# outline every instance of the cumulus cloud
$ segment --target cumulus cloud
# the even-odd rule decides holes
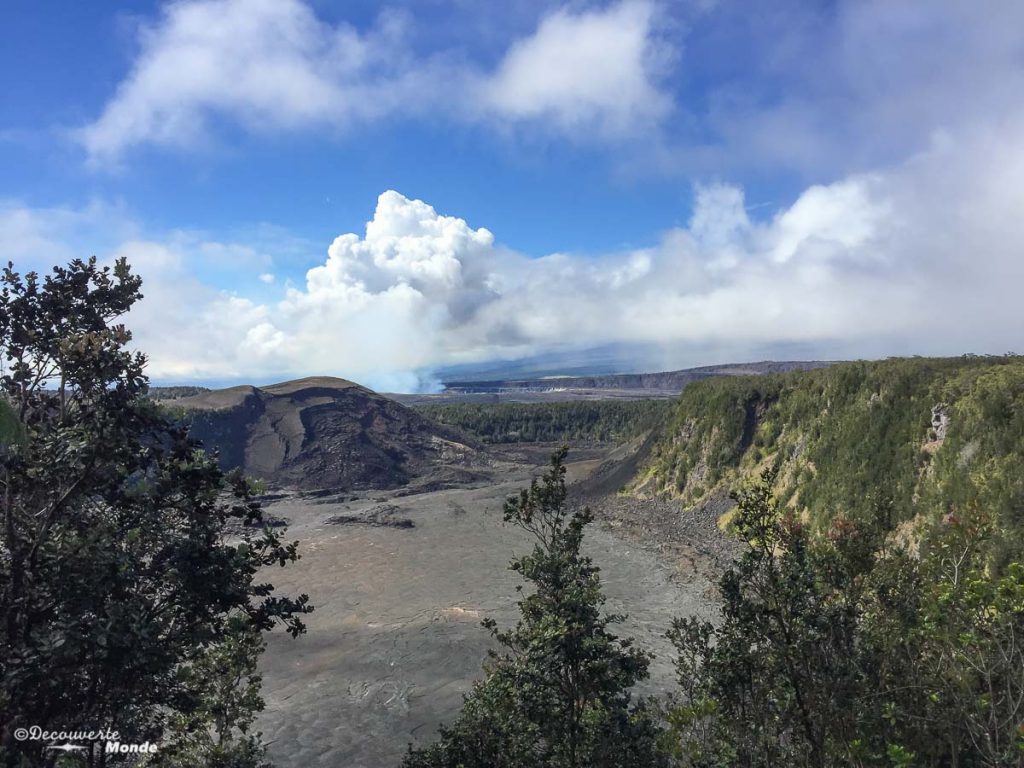
[[[481,86],[481,100],[484,107],[506,117],[548,121],[571,133],[590,128],[611,135],[623,135],[657,123],[670,109],[671,99],[656,87],[659,74],[668,63],[672,53],[654,34],[655,9],[649,2],[626,2],[605,9],[575,13],[563,10],[545,17],[534,34],[513,44],[495,72]]]
[[[514,42],[493,72],[468,63],[455,51],[441,51],[419,56],[412,53],[408,18],[398,13],[383,13],[374,27],[364,32],[346,24],[327,24],[303,0],[180,0],[167,6],[159,20],[140,29],[140,51],[130,71],[97,119],[75,133],[93,163],[115,163],[129,147],[146,144],[188,148],[206,140],[217,120],[228,120],[256,133],[317,129],[337,131],[357,123],[398,115],[430,113],[464,121],[539,121],[581,138],[594,134],[616,137],[657,121],[669,109],[670,99],[656,87],[665,52],[655,41],[653,6],[643,0],[625,0],[604,10],[555,13],[544,18],[534,33]]]
[[[1024,275],[1019,243],[1024,242],[1024,114],[996,124],[938,133],[928,147],[899,163],[812,186],[770,215],[753,216],[738,185],[700,185],[689,224],[662,232],[644,249],[589,255],[557,253],[535,258],[506,249],[489,230],[392,191],[383,192],[363,232],[341,234],[327,249],[326,257],[300,280],[269,283],[259,277],[282,269],[274,249],[291,245],[279,232],[264,228],[265,243],[233,242],[183,232],[145,233],[108,205],[38,210],[11,202],[0,205],[0,244],[9,244],[20,264],[38,268],[79,255],[97,232],[107,232],[99,256],[125,255],[145,279],[145,297],[127,318],[139,347],[150,354],[150,375],[161,381],[262,381],[319,373],[344,376],[384,389],[422,388],[438,366],[596,347],[659,348],[659,367],[776,356],[798,348],[802,357],[836,357],[1017,351],[1024,329],[1019,294]]]
[[[807,188],[794,202],[766,218],[751,218],[741,188],[722,184],[699,187],[690,224],[663,232],[650,248],[592,256],[557,254],[532,259],[502,247],[490,232],[390,190],[382,195],[364,233],[341,234],[329,247],[325,261],[308,272],[303,283],[284,288],[276,301],[260,301],[187,285],[165,262],[152,258],[140,261],[157,301],[136,318],[156,375],[165,378],[279,377],[329,372],[387,388],[418,387],[436,366],[611,345],[668,350],[659,360],[677,366],[769,356],[791,348],[813,357],[1002,352],[1015,348],[1024,331],[1017,293],[1024,277],[1024,263],[1018,252],[1024,229],[1018,213],[1024,205],[1024,120],[1011,130],[946,137],[900,165]]]
[[[508,133],[522,126],[586,143],[605,142],[617,150],[613,159],[627,172],[719,174],[752,169],[781,169],[817,181],[898,162],[924,145],[938,131],[958,132],[1012,116],[1024,83],[1018,30],[1024,25],[1024,5],[1012,0],[995,0],[984,14],[957,0],[936,0],[925,8],[880,0],[846,1],[815,9],[798,0],[690,3],[638,0],[556,4],[526,27],[519,23],[523,6],[506,10],[498,25],[493,10],[477,11],[490,35],[484,43],[471,25],[443,35],[422,15],[385,10],[368,29],[326,20],[307,0],[176,0],[138,31],[138,56],[95,120],[74,132],[93,165],[115,165],[129,149],[142,145],[191,148],[216,138],[225,125],[258,134],[306,131],[334,135],[368,123],[398,117],[457,122]]]
[[[660,348],[662,366],[770,356],[792,348],[814,357],[1007,351],[1019,343],[1024,327],[1018,294],[1024,271],[1018,244],[1024,240],[1024,118],[1016,96],[1024,86],[1019,30],[1024,24],[1024,4],[999,1],[984,15],[956,0],[935,0],[926,13],[880,0],[842,3],[816,14],[797,1],[689,4],[687,51],[674,50],[664,39],[665,16],[681,7],[649,0],[570,4],[542,16],[521,37],[503,41],[487,67],[456,50],[418,52],[411,17],[385,12],[368,30],[327,22],[302,0],[178,0],[140,31],[138,57],[98,117],[77,134],[93,162],[110,164],[137,145],[195,146],[227,123],[253,132],[334,131],[395,115],[433,116],[472,124],[536,126],[578,139],[619,140],[660,125],[681,140],[653,153],[663,168],[727,173],[738,167],[778,167],[811,175],[815,181],[773,212],[751,211],[738,184],[699,184],[689,224],[652,235],[650,247],[602,254],[549,254],[534,258],[509,250],[487,229],[390,190],[382,194],[364,231],[342,234],[331,244],[323,261],[293,282],[285,263],[308,262],[308,245],[270,226],[243,242],[191,232],[145,232],[115,205],[41,209],[0,200],[0,243],[7,257],[35,269],[89,253],[126,256],[146,279],[145,298],[129,317],[139,346],[151,354],[151,375],[164,381],[258,379],[331,372],[386,389],[417,388],[436,366],[608,345]],[[668,70],[677,63],[687,77],[682,87]]]
[[[272,308],[231,291],[215,287],[197,275],[199,265],[205,264],[208,252],[222,252],[220,243],[203,241],[181,233],[173,233],[164,240],[129,239],[103,255],[105,264],[123,256],[143,279],[143,299],[131,309],[126,322],[133,333],[134,345],[149,356],[149,375],[158,381],[219,380],[246,379],[274,364],[273,353],[285,338],[268,322]]]
[[[386,16],[380,26],[363,35],[348,25],[325,25],[301,0],[191,0],[169,4],[158,22],[141,28],[140,53],[128,75],[96,121],[82,128],[77,135],[93,161],[115,160],[125,148],[142,143],[188,146],[203,138],[212,119],[228,116],[252,130],[262,131],[345,124],[385,112],[412,89],[399,69],[402,28]]]

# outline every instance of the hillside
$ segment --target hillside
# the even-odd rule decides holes
[[[247,385],[205,392],[167,404],[189,422],[191,434],[207,447],[218,450],[222,466],[239,468],[274,485],[310,489],[395,488],[427,472],[466,461],[475,450],[458,431],[435,423],[408,408],[347,380],[318,376],[259,388]]]
[[[951,359],[895,359],[877,362],[845,363],[809,372],[701,381],[685,388],[659,438],[644,461],[630,489],[638,495],[679,498],[692,507],[722,496],[722,491],[766,465],[778,466],[777,493],[821,531],[840,513],[855,520],[876,514],[879,503],[891,502],[891,525],[908,537],[922,524],[976,508],[990,514],[997,529],[1006,534],[993,540],[993,555],[1002,563],[1019,550],[1024,532],[1024,358],[967,357]]]
[[[156,401],[167,401],[180,399],[199,395],[211,391],[209,387],[180,385],[178,386],[148,386],[147,391],[148,397]]]

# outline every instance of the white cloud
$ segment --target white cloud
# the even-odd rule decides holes
[[[842,0],[824,7],[797,0],[765,2],[717,3],[693,17],[680,67],[689,87],[679,109],[681,116],[659,149],[638,162],[663,173],[729,173],[738,169],[781,170],[818,181],[894,163],[923,148],[937,131],[961,132],[1013,117],[1024,85],[1024,61],[1021,57],[1020,29],[1024,28],[1024,4],[1010,0],[995,0],[983,7],[958,0],[932,0],[926,3],[895,3],[890,0]]]
[[[588,128],[604,136],[618,136],[654,122],[668,111],[670,100],[654,84],[665,52],[653,39],[653,6],[640,0],[626,0],[603,11],[557,12],[545,18],[533,35],[514,42],[494,73],[466,63],[456,51],[417,57],[413,55],[405,16],[383,12],[375,27],[364,32],[347,25],[325,23],[303,0],[179,0],[168,5],[158,21],[140,30],[140,52],[131,70],[96,120],[75,132],[93,164],[116,164],[128,148],[144,144],[186,148],[205,142],[217,120],[229,120],[257,133],[318,129],[336,133],[354,124],[398,114],[427,114],[470,122],[540,121],[582,138],[591,138]]]
[[[46,208],[30,207],[16,200],[0,200],[0,251],[3,261],[13,261],[22,272],[30,270],[48,270],[53,264],[98,254],[124,240],[135,236],[138,228],[125,214],[121,206],[94,201],[80,208],[58,206]]]
[[[1018,294],[1024,270],[1016,245],[1024,239],[1024,222],[1016,214],[1024,205],[1024,132],[1020,121],[1002,133],[978,132],[944,141],[899,166],[811,187],[768,220],[752,220],[745,211],[742,190],[728,185],[701,187],[690,225],[666,231],[651,248],[594,257],[560,254],[531,259],[500,247],[490,232],[393,192],[383,193],[364,235],[348,233],[335,239],[323,264],[308,271],[304,285],[289,287],[278,302],[223,305],[221,298],[199,314],[212,318],[231,311],[216,343],[216,361],[195,373],[207,376],[330,373],[393,387],[434,366],[612,344],[674,348],[676,365],[773,355],[773,350],[798,348],[818,357],[999,352],[1014,348],[1024,332]],[[174,334],[177,359],[187,359],[191,347],[202,360],[210,341],[199,330],[186,335],[193,347]]]
[[[131,239],[109,253],[106,262],[124,256],[135,271],[143,277],[143,298],[129,313],[127,323],[133,333],[135,346],[149,355],[149,375],[158,380],[183,380],[245,377],[264,368],[281,339],[268,325],[269,308],[243,297],[213,287],[196,276],[198,249],[194,250],[184,245],[180,237],[164,242]]]
[[[339,127],[388,112],[414,92],[401,50],[403,29],[392,17],[384,16],[378,27],[362,35],[350,26],[323,24],[309,7],[299,0],[185,0],[169,4],[158,23],[143,28],[140,34],[141,51],[130,72],[97,120],[81,129],[77,135],[94,162],[117,160],[125,148],[144,143],[187,147],[203,139],[212,120],[225,116],[256,132],[315,127]]]
[[[272,351],[272,336],[260,336],[259,325],[265,318],[267,307],[213,286],[213,281],[247,290],[247,275],[269,263],[269,255],[246,242],[219,242],[192,232],[175,231],[148,236],[124,207],[95,200],[81,207],[63,206],[36,209],[14,200],[0,201],[0,248],[18,272],[48,273],[52,266],[95,255],[106,265],[123,255],[144,278],[143,298],[132,310],[128,319],[137,347],[150,353],[152,375],[170,379],[243,376],[260,369]],[[286,255],[292,255],[301,241],[283,236],[274,228],[261,224],[252,233]]]
[[[659,366],[776,356],[776,350],[800,349],[802,355],[823,357],[1000,352],[1016,348],[1024,334],[1019,292],[1024,276],[1018,245],[1024,241],[1024,115],[995,125],[942,134],[926,149],[902,163],[812,186],[768,218],[751,217],[740,188],[722,184],[699,187],[690,224],[663,232],[649,248],[594,256],[556,254],[531,259],[502,247],[491,232],[392,191],[382,194],[364,233],[341,234],[328,248],[326,258],[298,283],[261,284],[272,249],[180,233],[127,237],[99,255],[125,255],[144,278],[144,299],[128,318],[139,346],[151,355],[150,374],[159,380],[268,379],[321,373],[339,375],[384,388],[416,386],[422,372],[441,365],[613,344],[668,349]],[[22,255],[34,265],[62,260],[96,227],[90,216],[109,221],[105,206],[41,211],[11,204],[0,210],[0,242],[22,242]],[[219,282],[210,260],[230,261],[230,278]]]
[[[778,262],[788,261],[797,254],[815,252],[822,256],[855,252],[871,237],[886,214],[885,204],[881,201],[870,176],[859,176],[853,179],[825,186],[815,185],[806,190],[794,204],[776,219],[774,229],[775,241],[771,256]]]
[[[478,24],[488,29],[489,66],[477,61],[482,43],[471,24],[442,34],[421,18],[385,10],[369,30],[326,21],[307,0],[176,0],[139,32],[139,52],[130,70],[94,121],[75,132],[93,164],[113,165],[139,145],[192,148],[217,138],[222,123],[255,134],[311,131],[335,136],[356,126],[397,116],[478,125],[507,134],[522,126],[587,143],[633,141],[614,158],[625,172],[720,174],[740,169],[782,169],[818,182],[893,163],[921,149],[936,132],[974,129],[1012,115],[1024,84],[1018,32],[1024,24],[1024,3],[996,0],[983,13],[958,0],[896,6],[887,0],[843,1],[823,12],[797,0],[768,3],[669,3],[657,0],[561,2],[523,33],[518,9],[476,11]]]
[[[670,52],[655,39],[653,25],[655,11],[652,3],[627,0],[606,9],[576,13],[560,10],[544,18],[534,34],[513,44],[495,72],[482,86],[481,95],[484,106],[504,117],[548,121],[571,133],[595,129],[608,135],[623,135],[658,122],[670,110],[671,100],[655,86]]]

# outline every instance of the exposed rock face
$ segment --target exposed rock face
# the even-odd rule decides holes
[[[430,421],[413,410],[347,380],[320,376],[265,387],[242,386],[208,392],[173,401],[173,407],[183,409],[191,424],[191,434],[208,448],[218,450],[221,464],[226,468],[242,467],[246,473],[275,485],[307,489],[315,488],[346,489],[399,487],[442,464],[464,464],[476,450],[470,441],[457,431]]]
[[[932,428],[935,433],[935,440],[940,442],[944,440],[948,430],[950,419],[948,406],[944,404],[938,404],[932,408]]]

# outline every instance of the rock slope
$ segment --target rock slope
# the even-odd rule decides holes
[[[244,386],[209,391],[169,403],[189,422],[192,435],[208,448],[217,450],[223,467],[236,468],[279,487],[340,490],[399,487],[428,473],[436,477],[439,468],[457,469],[476,454],[472,442],[456,430],[438,424],[400,404],[352,382],[332,377],[313,377],[264,387]]]

